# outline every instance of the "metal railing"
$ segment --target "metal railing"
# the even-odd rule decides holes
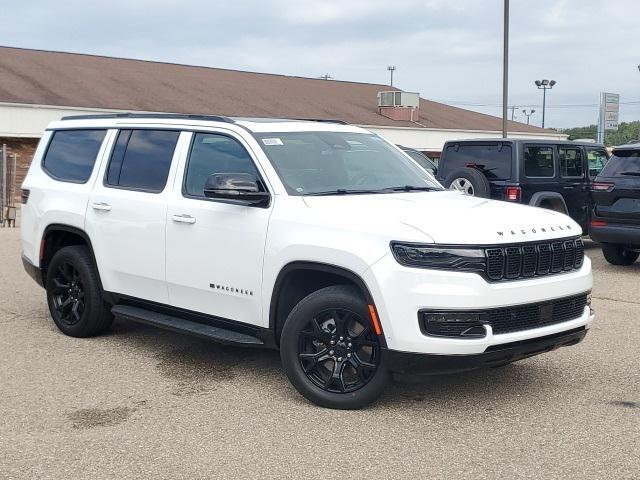
[[[16,227],[17,209],[15,201],[17,190],[16,180],[17,168],[17,154],[13,153],[9,156],[7,145],[3,143],[1,153],[0,176],[0,226],[5,227]]]

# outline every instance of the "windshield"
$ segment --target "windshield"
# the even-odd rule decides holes
[[[397,190],[412,191],[443,189],[438,183],[399,151],[376,135],[371,134],[340,132],[281,132],[255,135],[291,195],[370,193],[385,193]]]
[[[614,150],[613,156],[609,160],[601,171],[600,176],[605,177],[615,177],[621,175],[635,176],[640,175],[640,149],[628,150]]]

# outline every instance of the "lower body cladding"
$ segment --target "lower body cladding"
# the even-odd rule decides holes
[[[476,273],[444,271],[406,267],[398,264],[390,254],[372,266],[363,274],[375,301],[388,348],[384,352],[388,368],[394,372],[415,373],[442,373],[466,370],[487,366],[498,366],[564,346],[576,344],[584,338],[594,319],[589,296],[592,286],[591,263],[586,257],[581,268],[571,271],[528,279],[490,283]]]

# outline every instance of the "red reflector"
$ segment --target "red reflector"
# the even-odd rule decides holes
[[[608,225],[609,224],[605,221],[597,220],[591,220],[590,225],[594,227],[603,227]]]
[[[505,188],[505,196],[506,200],[511,201],[520,201],[521,195],[521,188],[517,186],[509,186]]]
[[[610,191],[614,188],[615,184],[607,182],[594,182],[591,187],[592,191]]]

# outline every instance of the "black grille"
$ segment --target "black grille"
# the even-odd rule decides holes
[[[491,325],[494,334],[504,334],[537,328],[573,320],[581,317],[588,300],[588,294],[584,293],[579,295],[543,302],[496,309],[464,311],[457,312],[449,311],[444,312],[420,311],[421,328],[424,334],[451,337],[480,336],[481,325]],[[448,320],[444,319],[446,314]]]
[[[485,252],[487,261],[486,276],[490,281],[510,280],[558,273],[578,269],[582,266],[584,255],[584,248],[581,238],[510,246],[502,248],[497,247],[487,248]]]
[[[493,334],[501,334],[536,328],[572,320],[578,318],[584,313],[584,309],[587,304],[587,294],[579,295],[546,302],[480,312],[480,321],[484,324],[492,325]]]

